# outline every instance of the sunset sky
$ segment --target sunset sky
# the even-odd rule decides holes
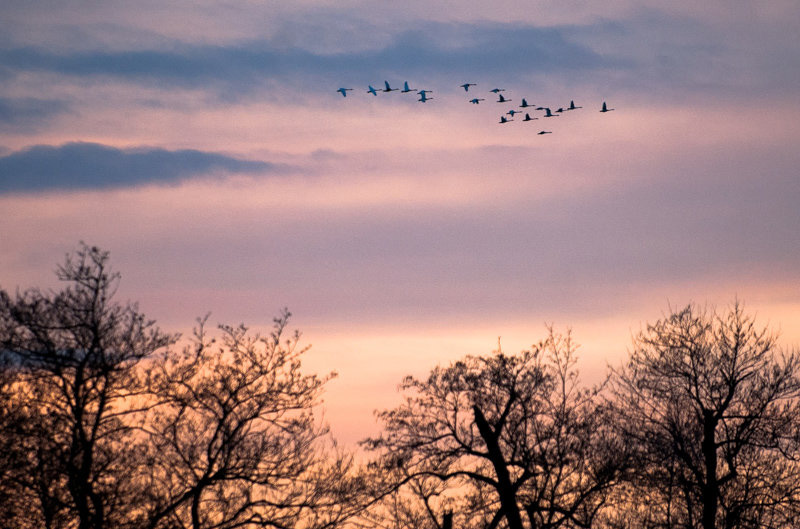
[[[546,324],[571,330],[580,347],[584,379],[592,382],[623,359],[638,328],[689,302],[724,308],[737,298],[788,345],[800,345],[800,10],[798,1],[484,1],[148,1],[4,0],[0,16],[0,288],[56,287],[54,267],[82,241],[111,251],[111,265],[123,275],[117,300],[133,300],[165,330],[187,332],[198,315],[266,331],[282,307],[288,307],[310,350],[305,365],[315,372],[339,371],[326,393],[325,416],[337,437],[348,443],[376,430],[371,411],[397,402],[396,385],[404,374],[423,375],[436,364],[498,348],[517,352],[544,337]],[[500,116],[522,100],[555,109],[573,101],[582,108],[551,119],[498,124]],[[400,92],[366,94],[368,84],[382,89],[384,81],[432,90],[427,104]],[[503,88],[510,104],[496,104],[495,87]],[[467,95],[458,85],[476,82]],[[615,111],[599,113],[603,100]],[[353,88],[344,99],[336,89]]]

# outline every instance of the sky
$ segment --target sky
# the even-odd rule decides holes
[[[304,364],[310,372],[339,372],[326,390],[324,418],[337,438],[347,444],[378,431],[372,412],[398,403],[397,385],[405,374],[420,376],[465,354],[519,351],[544,338],[548,323],[577,340],[584,381],[593,382],[624,359],[641,327],[688,303],[724,309],[738,299],[788,347],[800,345],[800,4],[793,0],[633,1],[303,1],[211,0],[149,1],[5,0],[0,12],[0,289],[57,288],[54,267],[82,241],[110,251],[112,267],[123,275],[116,299],[134,301],[165,330],[188,333],[199,316],[264,332],[285,306],[310,349]],[[534,107],[583,107],[551,118],[531,109],[532,120],[499,124],[499,117],[524,99]],[[385,85],[431,90],[429,102],[419,103],[415,94],[366,92]],[[502,88],[509,103],[499,103],[491,88]],[[599,113],[603,101],[615,111]]]

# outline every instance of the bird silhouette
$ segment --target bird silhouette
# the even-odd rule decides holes
[[[533,106],[533,105],[528,104],[525,98],[522,99],[522,104],[519,106],[522,108],[527,108]]]
[[[368,88],[367,93],[371,93],[372,95],[377,96],[377,92],[375,88],[371,85],[367,85],[369,86],[369,90]]]
[[[560,117],[557,115],[555,115],[551,113],[551,109],[548,107],[544,107],[543,109],[545,112],[545,116],[543,117]]]
[[[489,91],[496,94],[497,94],[502,91],[505,91],[505,89],[499,88],[495,88]]]
[[[407,93],[413,91],[417,91],[417,89],[413,89],[409,88],[409,85],[407,81],[405,82],[404,83],[404,87],[401,93]]]
[[[349,91],[354,90],[351,88],[340,88],[336,91],[339,92],[344,97],[346,97],[346,92]]]
[[[501,116],[500,119],[499,123],[502,124],[508,123],[509,122],[514,120],[512,119],[508,119],[504,117],[506,116]]]
[[[472,83],[466,83],[461,85],[460,86],[465,89],[464,90],[468,92],[469,87],[472,86],[476,86],[476,84]]]
[[[552,131],[547,131],[543,130],[537,133],[539,134],[537,135],[552,134]]]
[[[607,105],[605,101],[602,104],[602,110],[601,108],[600,112],[606,112],[616,110],[612,108],[611,109],[607,108]]]
[[[509,115],[513,118],[516,113],[521,113],[521,111],[518,111],[513,109],[511,110],[510,110],[506,113]]]
[[[433,98],[427,96],[427,92],[430,92],[430,90],[421,90],[417,92],[420,96],[419,100],[417,101],[424,103],[428,101],[428,100],[432,100]]]
[[[538,118],[530,118],[532,117],[528,114],[530,113],[525,113],[525,117],[523,120],[523,121],[527,121],[538,120]]]
[[[391,88],[388,82],[389,81],[385,81],[385,88],[381,91],[386,92],[396,91],[399,90],[395,88]]]
[[[480,101],[484,101],[484,99],[480,98],[475,98],[469,101],[469,102],[473,104],[479,104]]]
[[[568,106],[567,110],[573,110],[581,108],[584,108],[581,106],[577,106],[575,105],[573,100],[571,100],[570,103],[569,108]]]
[[[499,98],[497,102],[499,103],[503,103],[513,101],[510,99],[505,99],[503,95],[498,93],[498,96]]]
[[[560,107],[555,111],[558,113],[562,113],[566,110],[562,107]]]

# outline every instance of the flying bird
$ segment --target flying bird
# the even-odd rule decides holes
[[[344,97],[346,97],[346,92],[349,91],[354,90],[351,88],[340,88],[336,91],[339,92]]]
[[[612,108],[611,109],[607,108],[607,105],[605,101],[602,104],[602,110],[601,108],[600,112],[606,112],[616,110]]]
[[[509,115],[513,118],[516,113],[521,113],[521,111],[518,111],[513,109],[511,110],[510,110],[506,113]]]
[[[475,98],[469,101],[469,102],[473,104],[479,104],[480,101],[484,101],[484,99],[480,98]]]
[[[525,113],[525,117],[523,120],[523,121],[527,121],[538,120],[538,118],[530,118],[532,117],[528,114],[530,113]]]
[[[408,81],[404,82],[404,87],[401,93],[407,93],[413,91],[417,91],[417,89],[413,89],[409,88]]]
[[[430,92],[430,90],[421,90],[417,93],[419,93],[420,97],[417,101],[424,103],[428,101],[428,100],[432,100],[433,98],[427,96],[427,92]]]
[[[505,91],[505,89],[497,88],[493,88],[495,89],[490,90],[490,92],[497,94],[502,91]]]
[[[377,92],[375,88],[371,85],[369,85],[369,90],[368,88],[367,93],[371,93],[372,95],[377,96]]]
[[[509,122],[514,120],[512,119],[508,119],[504,117],[506,116],[501,116],[500,119],[499,123],[502,124],[508,123]]]
[[[537,135],[552,134],[552,131],[547,131],[543,130],[537,133],[539,134]]]
[[[533,105],[529,105],[524,97],[522,100],[522,104],[520,106],[521,108],[525,108],[530,107]]]
[[[387,92],[396,91],[399,89],[394,88],[394,89],[390,87],[388,81],[385,81],[385,87],[382,92]]]
[[[498,96],[499,98],[497,102],[499,103],[503,103],[513,101],[510,99],[505,99],[503,95],[498,93]]]
[[[461,86],[466,91],[468,91],[469,87],[472,86],[476,86],[476,84],[472,83],[466,83],[459,86]]]
[[[573,110],[581,108],[584,108],[581,106],[575,106],[574,102],[572,99],[570,102],[569,108],[568,106],[567,110]]]
[[[543,109],[545,112],[545,116],[543,117],[558,117],[558,115],[555,115],[551,113],[551,109],[548,107],[544,107]]]

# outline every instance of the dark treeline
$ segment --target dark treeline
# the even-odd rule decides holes
[[[133,305],[113,301],[120,275],[110,268],[106,251],[83,245],[57,268],[61,291],[0,292],[0,526],[10,528],[131,529],[338,528],[429,529],[684,528],[688,529],[787,528],[800,526],[800,354],[781,348],[768,328],[759,327],[738,303],[722,313],[688,305],[645,327],[634,339],[626,364],[611,370],[603,383],[590,387],[580,381],[573,337],[552,329],[530,349],[513,355],[499,350],[432,369],[428,377],[402,380],[403,404],[378,414],[383,430],[363,442],[360,455],[338,447],[316,412],[329,375],[304,373],[300,334],[288,331],[289,312],[280,313],[268,335],[257,334],[242,326],[221,326],[210,332],[202,318],[188,341],[162,331]]]

